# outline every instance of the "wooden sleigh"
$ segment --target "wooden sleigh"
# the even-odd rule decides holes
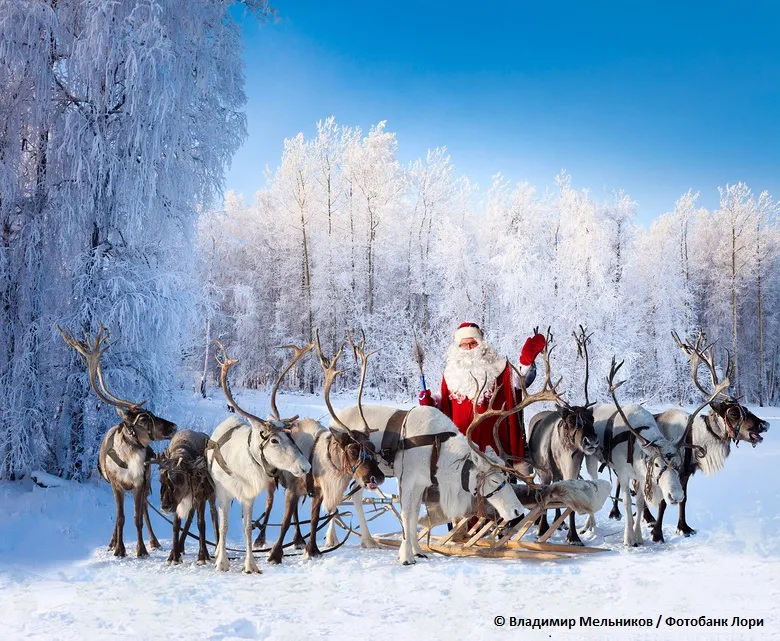
[[[421,517],[420,523],[424,527],[417,534],[420,546],[425,552],[450,556],[459,556],[550,561],[609,551],[604,548],[571,545],[564,543],[550,543],[549,539],[573,512],[573,508],[559,501],[552,501],[541,504],[535,501],[532,493],[521,486],[516,490],[525,506],[531,509],[517,524],[507,527],[491,516],[480,516],[472,523],[473,517],[464,517],[443,535],[433,535],[432,530],[443,522],[437,513],[438,508],[435,491],[426,496],[428,515]],[[369,521],[389,512],[400,520],[400,515],[395,507],[400,501],[398,496],[382,494],[380,499],[365,497],[362,503],[374,509]],[[534,534],[529,534],[537,519],[550,509],[560,509],[561,513],[546,532],[534,540],[529,540]],[[401,543],[401,531],[373,537],[378,544],[389,548],[398,548]],[[353,505],[350,500],[343,505]]]

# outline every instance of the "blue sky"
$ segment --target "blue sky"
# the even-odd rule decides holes
[[[264,182],[264,166],[277,167],[284,139],[300,132],[312,135],[319,120],[335,114],[337,122],[366,129],[383,119],[398,136],[400,160],[405,163],[425,154],[428,147],[447,146],[458,173],[467,175],[486,189],[493,174],[499,171],[513,181],[529,181],[543,191],[563,167],[570,173],[575,187],[588,187],[597,198],[614,189],[624,188],[639,204],[639,219],[646,222],[672,208],[676,198],[690,188],[700,191],[703,206],[717,207],[717,186],[744,180],[756,192],[767,189],[780,200],[780,4],[769,2],[567,2],[428,2],[402,3],[379,0],[329,2],[275,0],[280,21],[260,27],[250,18],[243,17],[248,105],[249,138],[235,156],[226,186],[250,197]]]

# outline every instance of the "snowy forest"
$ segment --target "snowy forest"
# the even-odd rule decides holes
[[[241,3],[261,21],[272,15],[265,0],[215,1],[22,0],[0,7],[0,346],[4,362],[0,384],[0,479],[14,479],[36,468],[79,480],[92,476],[99,441],[115,414],[92,394],[82,360],[60,340],[55,325],[96,330],[101,322],[113,335],[103,366],[111,390],[162,412],[177,393],[218,392],[210,340],[218,337],[240,361],[232,385],[255,388],[271,386],[286,355],[279,345],[309,343],[318,328],[324,349],[333,354],[348,330],[364,330],[372,355],[368,375],[369,397],[412,400],[419,386],[412,350],[414,334],[425,350],[428,385],[438,385],[444,352],[459,322],[477,321],[497,350],[514,360],[533,327],[551,328],[556,344],[551,363],[569,402],[582,401],[583,368],[571,332],[581,324],[591,333],[591,398],[606,398],[604,379],[613,355],[624,360],[625,397],[638,401],[686,403],[696,399],[687,361],[671,341],[670,330],[692,336],[701,326],[722,360],[729,349],[735,364],[733,392],[756,404],[776,403],[780,392],[780,278],[778,208],[771,196],[739,182],[722,186],[717,210],[701,208],[696,191],[686,192],[646,229],[636,221],[636,203],[622,190],[599,200],[563,171],[542,189],[498,174],[488,186],[477,186],[456,170],[444,146],[407,165],[399,160],[397,136],[381,121],[366,131],[323,114],[314,135],[287,138],[277,168],[264,176],[258,171],[258,190],[250,201],[225,191],[225,171],[246,135],[240,29],[228,9]],[[316,394],[322,385],[319,365],[309,360],[286,378],[287,389]],[[355,370],[344,356],[343,390],[356,390]]]

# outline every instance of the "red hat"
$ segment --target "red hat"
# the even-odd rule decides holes
[[[455,340],[459,342],[464,339],[469,338],[473,338],[478,340],[482,340],[483,334],[481,330],[477,324],[469,322],[465,322],[460,324],[454,335]]]

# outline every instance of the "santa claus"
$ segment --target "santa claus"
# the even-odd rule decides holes
[[[433,397],[428,389],[419,394],[419,404],[437,407],[452,420],[461,432],[465,433],[473,418],[473,403],[477,390],[477,382],[487,381],[477,402],[477,412],[485,412],[494,395],[493,409],[510,409],[516,407],[517,395],[512,379],[512,369],[506,359],[499,356],[486,340],[479,326],[473,323],[462,323],[454,335],[454,339],[447,352],[441,387],[441,394]],[[498,436],[503,449],[509,456],[523,458],[525,454],[525,436],[517,414],[512,414],[499,423]],[[534,361],[546,344],[544,336],[538,333],[526,340],[520,355],[520,372],[524,377],[526,386],[530,385],[535,375]],[[487,419],[472,432],[472,440],[483,452],[489,446],[499,453],[493,435],[496,418]]]

